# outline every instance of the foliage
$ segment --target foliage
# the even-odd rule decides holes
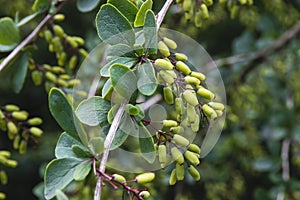
[[[107,187],[101,188],[103,199],[119,199],[128,194],[137,199],[145,199],[149,196],[154,199],[289,199],[299,199],[299,154],[300,150],[299,131],[299,51],[298,26],[300,5],[298,1],[272,1],[230,0],[210,1],[176,0],[169,9],[162,26],[184,32],[199,41],[216,58],[241,54],[241,60],[215,59],[226,87],[228,101],[226,107],[226,124],[219,141],[212,151],[204,158],[199,159],[201,140],[194,140],[186,133],[206,132],[206,127],[223,116],[223,107],[215,98],[214,91],[208,90],[204,74],[198,73],[189,61],[196,58],[187,57],[174,46],[181,44],[157,32],[157,16],[164,3],[148,0],[144,1],[114,0],[102,1],[96,0],[69,2],[35,0],[34,5],[22,4],[21,0],[13,4],[5,4],[0,21],[0,40],[1,62],[33,32],[41,20],[47,19],[44,25],[5,67],[0,69],[1,90],[0,109],[1,146],[0,150],[0,184],[9,184],[0,195],[0,199],[20,198],[10,185],[18,182],[20,175],[14,175],[22,168],[8,169],[17,166],[30,166],[30,162],[22,162],[26,148],[28,156],[35,155],[40,151],[43,157],[39,162],[44,175],[44,183],[37,185],[32,192],[40,199],[92,199],[100,177]],[[115,136],[109,148],[111,153],[120,147],[137,152],[148,166],[157,163],[162,169],[153,174],[148,172],[136,174],[121,172],[110,166],[104,172],[99,169],[107,144],[106,140],[112,132],[119,116],[119,125],[115,130]],[[108,45],[105,63],[101,62],[100,78],[95,95],[91,97],[81,86],[80,77],[75,76],[83,59],[90,60],[86,49],[92,50],[100,40]],[[159,93],[164,98],[159,102],[168,112],[157,114],[161,117],[153,123],[150,118],[156,111],[146,110],[139,99],[142,95],[145,102]],[[111,158],[110,162],[119,168],[125,163],[121,160]],[[280,38],[288,29],[292,30],[290,38]],[[57,142],[55,149],[46,145],[47,140]],[[38,99],[41,103],[35,104],[28,96]],[[13,153],[15,148],[23,156]],[[133,140],[134,136],[139,136],[139,140]],[[41,109],[36,107],[48,104]],[[277,48],[272,44],[281,44]],[[154,130],[150,126],[160,127]],[[27,10],[32,6],[32,13]]]

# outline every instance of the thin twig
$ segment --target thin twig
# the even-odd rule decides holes
[[[173,1],[174,0],[167,0],[162,8],[156,16],[157,27],[157,31],[159,29],[166,14],[169,8]]]
[[[284,181],[288,181],[290,179],[290,175],[289,160],[290,141],[290,139],[285,139],[282,144],[281,156],[282,164],[282,177]]]
[[[295,38],[300,32],[300,21],[295,24],[295,25],[285,32],[276,40],[269,46],[267,48],[250,53],[236,55],[228,57],[215,60],[211,63],[208,63],[206,66],[208,69],[216,64],[218,67],[226,65],[232,65],[241,62],[251,61],[249,65],[245,68],[241,76],[240,76],[242,81],[245,81],[247,74],[258,66],[257,63],[260,62],[265,59],[271,54],[281,48],[291,40]]]
[[[100,173],[104,173],[105,171],[107,161],[110,149],[112,143],[118,128],[123,114],[124,112],[124,108],[126,104],[129,101],[125,100],[124,100],[122,104],[120,106],[115,116],[108,133],[105,139],[104,146],[104,151],[102,155],[101,162],[99,167],[99,171]],[[99,177],[96,186],[94,197],[94,200],[98,200],[101,199],[102,181],[102,179],[100,175]]]
[[[23,48],[35,39],[35,38],[47,22],[52,18],[54,14],[62,8],[65,2],[66,1],[62,1],[62,2],[57,8],[55,13],[53,14],[47,14],[44,18],[39,24],[24,40],[8,55],[0,64],[0,72],[12,61]]]

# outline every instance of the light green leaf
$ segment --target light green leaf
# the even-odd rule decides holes
[[[82,101],[78,106],[76,110],[77,117],[78,117],[81,122],[87,125],[92,126],[96,126],[98,125],[103,126],[107,124],[107,114],[110,109],[111,105],[109,101],[106,100],[99,96],[95,96],[88,99]]]
[[[155,15],[152,10],[147,10],[146,14],[145,23],[143,29],[145,40],[145,48],[149,55],[150,54],[156,54],[157,52],[157,27],[155,17]]]
[[[49,93],[49,109],[52,115],[63,130],[72,136],[72,137],[77,138],[79,137],[83,143],[83,144],[87,146],[87,136],[83,128],[72,107],[64,94],[60,89],[56,88],[52,88]]]
[[[56,190],[56,199],[59,200],[68,200],[68,198],[65,193],[64,193],[60,190]]]
[[[149,163],[153,163],[155,161],[156,153],[154,147],[154,142],[152,137],[150,133],[147,128],[143,125],[141,125],[139,131],[139,142],[141,153],[145,160],[149,162]]]
[[[12,19],[8,17],[5,17],[0,19],[0,52],[4,52],[11,51],[20,41],[20,35],[18,27],[15,25]]]
[[[117,58],[113,60],[112,60],[106,64],[106,65],[102,67],[104,68],[101,68],[100,72],[101,76],[108,77],[110,76],[109,72],[110,66],[116,63],[120,64],[124,64],[122,65],[129,67],[127,68],[131,68],[136,61],[137,63],[137,59],[136,58],[124,57],[119,57]]]
[[[84,147],[79,141],[67,133],[65,132],[60,135],[60,136],[55,149],[55,157],[58,158],[77,158],[77,155],[75,155],[72,149],[73,144],[74,145],[77,145],[83,147]]]
[[[26,24],[32,20],[42,12],[39,11],[37,12],[36,12],[32,14],[27,16],[22,19],[17,23],[17,27],[20,27]]]
[[[145,113],[141,105],[136,105],[136,106],[139,110],[139,114],[135,116],[134,117],[137,123],[140,124],[141,120],[145,118]]]
[[[125,44],[117,44],[115,45],[114,45],[109,48],[108,47],[107,55],[107,59],[109,62],[115,59],[122,57],[136,58],[133,47],[131,47]]]
[[[77,166],[76,167],[74,172],[73,175],[74,180],[79,181],[84,180],[91,170],[92,168],[92,162],[91,160],[87,160],[85,161],[84,161]]]
[[[96,137],[92,138],[89,142],[89,145],[88,145],[91,150],[91,152],[92,152],[94,156],[100,155],[104,150],[104,141],[102,137]]]
[[[34,5],[33,3],[32,10],[35,11],[44,11],[49,8],[50,4],[51,1],[49,0],[35,0]]]
[[[102,89],[102,97],[105,99],[109,99],[111,96],[111,94],[113,90],[112,84],[110,79],[108,79],[105,83]]]
[[[151,63],[147,59],[147,61],[139,65],[138,64],[137,73],[137,79],[138,77],[137,86],[138,90],[144,95],[149,96],[153,95],[157,88],[157,80],[155,74],[155,72]]]
[[[111,81],[115,91],[121,95],[123,97],[129,100],[132,95],[132,94],[136,89],[137,79],[133,71],[128,68],[127,66],[120,64],[113,64],[110,69],[110,73]]]
[[[23,87],[24,83],[26,79],[27,72],[28,66],[28,53],[26,52],[22,52],[15,57],[12,62],[10,62],[8,66],[0,73],[0,81],[1,79],[2,83],[5,83],[7,87],[14,91],[15,93],[19,93]]]
[[[135,4],[128,0],[108,0],[108,4],[109,3],[115,6],[130,22],[133,22],[138,11],[138,9]]]
[[[110,4],[105,4],[103,5],[102,5],[96,17],[96,26],[99,37],[105,42],[106,42],[112,45],[117,44],[126,44],[132,47],[135,42],[135,34],[133,29],[130,23],[122,13],[114,6]]]
[[[147,10],[152,8],[152,4],[153,4],[152,0],[146,0],[141,6],[138,11],[136,15],[135,21],[134,22],[134,26],[136,27],[140,27],[144,25],[146,13]]]
[[[123,144],[126,140],[128,138],[128,134],[123,131],[119,129],[118,129],[116,133],[112,143],[111,146],[110,150],[113,150],[117,148]],[[106,136],[107,135],[111,126],[110,125],[106,125],[108,126],[103,127],[103,132]]]
[[[100,0],[77,0],[77,5],[76,3],[77,9],[81,12],[88,12],[92,10],[97,7],[100,2]]]
[[[45,173],[45,187],[44,194],[46,199],[50,199],[54,197],[56,195],[56,191],[64,189],[73,179],[73,175],[76,167],[77,166],[82,162],[82,160],[73,158],[64,158],[60,159],[55,159],[53,160],[47,165]]]

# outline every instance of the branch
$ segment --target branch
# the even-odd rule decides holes
[[[102,173],[106,172],[105,171],[107,160],[109,154],[110,148],[116,133],[120,123],[122,116],[124,112],[124,108],[127,102],[127,100],[124,100],[120,106],[115,116],[108,133],[105,139],[104,146],[104,150],[99,168],[99,172]],[[101,199],[102,181],[101,175],[100,177],[99,175],[98,180],[96,186],[94,197],[94,200],[98,200]]]
[[[285,139],[282,144],[281,156],[282,164],[282,177],[284,181],[288,181],[290,179],[290,175],[289,160],[289,155],[290,143],[290,139]]]
[[[62,8],[65,2],[64,0],[56,9],[56,12],[52,14],[47,14],[37,27],[16,47],[0,64],[0,72],[11,62],[24,47],[34,40],[34,39],[39,33],[43,27],[53,16],[58,11]]]
[[[232,56],[215,60],[213,63],[208,63],[207,67],[209,68],[214,65],[212,64],[214,63],[218,66],[228,65],[232,65],[236,63],[248,61],[252,62],[246,67],[241,76],[241,81],[245,81],[247,74],[257,67],[257,64],[267,58],[267,56],[280,49],[281,48],[300,33],[300,20],[299,22],[295,24],[295,25],[285,32],[276,40],[269,46],[266,48],[252,53],[242,54]]]
[[[166,14],[169,8],[173,1],[174,0],[166,0],[165,4],[164,5],[157,15],[156,14],[157,29],[157,30],[159,29]]]

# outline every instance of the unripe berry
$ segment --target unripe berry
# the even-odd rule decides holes
[[[195,25],[197,28],[201,28],[202,26],[202,15],[200,11],[197,11],[195,14],[194,19]]]
[[[187,104],[187,110],[186,108],[187,114],[187,118],[190,123],[194,123],[197,119],[196,118],[198,117],[196,112],[195,107],[189,104]]]
[[[163,126],[166,127],[174,127],[178,126],[178,122],[173,120],[163,120]]]
[[[203,87],[200,87],[197,91],[197,95],[198,93],[201,97],[211,100],[215,98],[215,95],[209,90]]]
[[[17,161],[13,160],[6,160],[5,165],[9,167],[14,168],[18,165]]]
[[[166,70],[172,70],[174,68],[173,64],[168,61],[164,59],[156,59],[154,64],[161,69]]]
[[[176,42],[166,37],[164,37],[163,40],[166,45],[170,48],[172,49],[176,49],[177,47],[177,46]]]
[[[219,110],[215,110],[215,112],[216,112],[218,117],[222,116],[223,115],[223,111]]]
[[[56,75],[51,72],[47,71],[45,75],[45,76],[47,79],[48,80],[53,83],[56,83],[57,79]]]
[[[200,154],[201,150],[199,146],[195,144],[191,144],[187,147],[189,148],[187,149],[195,153]]]
[[[5,171],[3,170],[1,170],[0,173],[0,181],[2,185],[6,185],[8,181],[7,175]]]
[[[171,150],[171,154],[173,158],[178,164],[182,165],[184,162],[184,158],[181,151],[176,147],[172,147]]]
[[[54,33],[59,37],[62,38],[64,35],[64,31],[62,27],[58,25],[54,25],[53,28]]]
[[[19,147],[20,142],[21,138],[18,134],[17,136],[15,136],[13,143],[13,147],[14,149],[18,149]]]
[[[209,13],[206,5],[205,4],[201,4],[200,9],[202,13],[202,17],[205,19],[208,19],[209,17]]]
[[[158,49],[161,54],[166,57],[169,57],[170,56],[170,52],[169,49],[166,44],[162,41],[161,41],[159,42],[158,43]]]
[[[0,152],[0,156],[2,156],[8,158],[12,155],[11,154],[10,151],[2,150]]]
[[[77,63],[77,57],[78,56],[74,55],[70,58],[69,63],[69,67],[70,69],[74,69],[76,67]]]
[[[6,199],[6,194],[2,192],[0,192],[0,200],[2,200]]]
[[[217,118],[217,114],[215,110],[206,104],[205,103],[202,107],[203,112],[210,118],[213,119]]]
[[[181,61],[187,61],[188,59],[188,58],[185,54],[181,53],[175,53],[174,55],[176,60]]]
[[[12,116],[14,119],[22,121],[27,120],[28,116],[28,113],[25,111],[14,111],[13,113],[12,111]]]
[[[139,194],[139,196],[143,198],[143,199],[147,199],[151,196],[149,192],[147,191],[141,191]]]
[[[61,14],[58,14],[54,15],[53,19],[58,22],[63,21],[65,19],[65,15]]]
[[[32,82],[33,80],[34,85],[38,86],[42,84],[41,83],[43,82],[43,73],[41,71],[35,70],[31,73]]]
[[[52,34],[50,30],[45,30],[44,35],[45,36],[45,40],[49,43],[52,39]]]
[[[36,137],[40,137],[42,135],[43,131],[39,128],[35,127],[31,127],[29,130],[29,131],[32,135]]]
[[[186,76],[184,79],[186,83],[190,84],[199,85],[200,85],[201,81],[197,78],[190,76]]]
[[[167,104],[172,105],[174,102],[174,96],[172,90],[169,86],[165,87],[164,86],[163,91],[164,99]]]
[[[21,109],[17,106],[12,104],[7,104],[9,105],[5,105],[5,109],[7,112],[11,112],[18,111]]]
[[[176,169],[173,169],[171,173],[169,181],[169,185],[175,185],[177,180],[176,171]]]
[[[214,109],[217,110],[221,110],[221,111],[225,109],[225,107],[222,103],[214,102],[209,102],[208,105]]]
[[[184,128],[181,126],[176,126],[178,127],[173,127],[169,130],[172,131],[173,134],[182,134],[184,132]]]
[[[203,4],[204,3],[208,6],[214,5],[213,4],[213,0],[203,0]]]
[[[191,72],[190,68],[183,62],[182,61],[178,61],[176,64],[176,66],[177,70],[186,75],[189,75]]]
[[[190,162],[194,165],[197,166],[201,163],[200,162],[199,158],[195,155],[196,154],[188,150],[184,153],[184,157]]]
[[[188,171],[191,176],[192,176],[195,181],[199,181],[200,179],[200,174],[196,168],[194,166],[190,165],[188,168]]]
[[[182,136],[177,134],[176,133],[173,137],[173,141],[177,144],[181,146],[187,147],[189,144],[190,143],[189,140]]]
[[[158,153],[159,161],[161,164],[165,164],[167,160],[167,153],[166,146],[162,144],[158,146]]]
[[[183,97],[187,103],[193,106],[199,105],[197,104],[199,103],[197,98],[195,94],[189,90],[185,90],[183,93]]]
[[[142,184],[146,183],[151,182],[154,180],[155,176],[156,175],[152,172],[148,172],[141,174],[137,176],[136,175],[136,179],[135,177],[137,183]]]
[[[0,120],[4,119],[5,117],[5,116],[1,109],[0,110]]]
[[[16,135],[18,133],[18,129],[16,125],[11,121],[10,120],[7,124],[7,126],[8,132],[12,134],[12,135]]]
[[[189,12],[191,9],[192,5],[192,1],[190,0],[183,0],[183,2],[182,7],[185,12]]]
[[[25,154],[27,149],[27,141],[23,140],[22,140],[19,147],[19,153],[21,154]]]
[[[117,174],[113,174],[112,177],[112,179],[118,181],[122,183],[125,183],[126,181],[125,177],[121,175]]]
[[[179,165],[177,162],[176,164],[176,176],[178,181],[180,181],[184,179],[184,165]]]
[[[181,97],[177,97],[175,100],[175,109],[178,114],[182,115],[183,114],[184,108],[183,101]]]

